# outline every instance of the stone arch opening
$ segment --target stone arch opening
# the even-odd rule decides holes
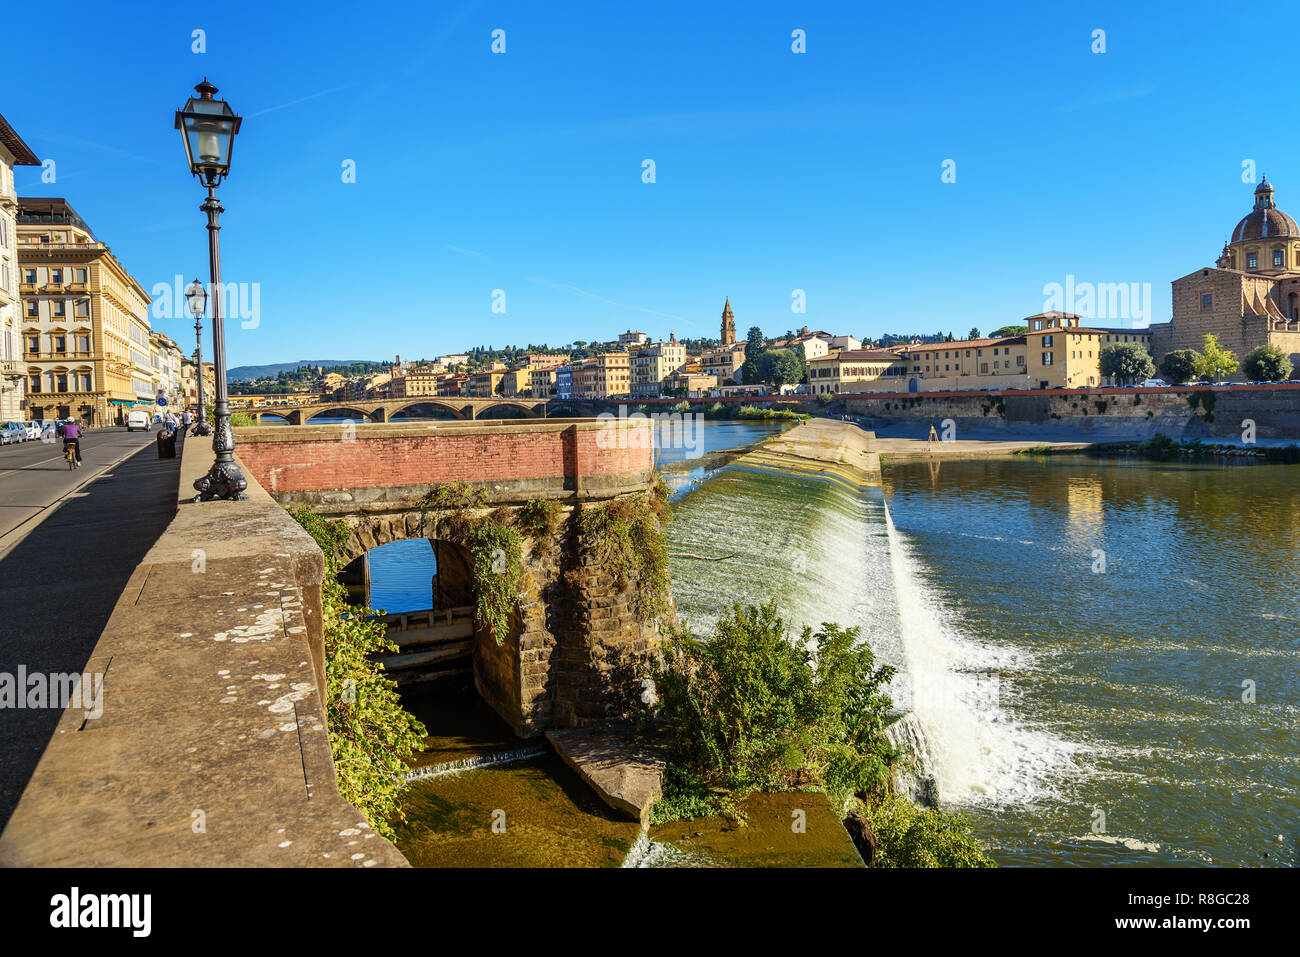
[[[490,406],[480,410],[477,415],[477,419],[513,419],[532,418],[536,415],[529,410],[519,405],[502,403]]]
[[[380,657],[411,711],[423,720],[434,738],[449,733],[446,728],[465,722],[469,737],[483,736],[484,742],[500,740],[503,725],[509,737],[525,734],[521,710],[520,615],[512,616],[510,633],[500,642],[475,620],[477,593],[472,555],[464,545],[437,534],[437,520],[421,521],[409,514],[354,524],[341,556],[346,563],[339,577],[358,603],[364,601],[377,610],[384,606],[388,635],[400,650]],[[378,577],[397,570],[397,579],[378,589]]]
[[[418,419],[461,420],[463,416],[458,410],[440,402],[425,401],[413,403],[389,413],[389,420],[393,422],[399,422],[407,420]]]
[[[259,424],[269,424],[274,425],[287,424],[291,424],[292,420],[290,413],[285,412],[260,411],[252,414]]]
[[[370,414],[354,408],[339,406],[315,411],[307,419],[305,424],[317,423],[326,425],[318,420],[337,420],[350,419],[365,422],[370,421]]]

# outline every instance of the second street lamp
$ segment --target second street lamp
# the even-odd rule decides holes
[[[190,312],[195,318],[196,343],[195,364],[197,399],[197,416],[191,434],[201,436],[209,436],[212,432],[211,427],[207,424],[203,384],[201,339],[202,319],[206,310],[207,294],[201,282],[196,278],[187,289],[185,294]]]
[[[215,386],[213,447],[215,460],[208,473],[194,482],[200,500],[245,498],[246,481],[233,457],[235,445],[231,424],[226,381],[218,218],[223,209],[216,198],[215,189],[229,172],[234,137],[239,131],[241,119],[226,102],[213,97],[219,90],[205,79],[194,88],[199,97],[191,97],[175,116],[175,128],[181,131],[191,172],[207,189],[207,198],[200,208],[207,214],[210,262]],[[201,363],[196,371],[202,381]]]

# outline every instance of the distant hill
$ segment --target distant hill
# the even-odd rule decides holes
[[[281,372],[290,372],[304,365],[313,367],[318,366],[325,368],[348,365],[365,362],[370,362],[374,360],[301,360],[294,362],[234,367],[227,370],[227,381],[252,381],[264,377],[277,375]]]

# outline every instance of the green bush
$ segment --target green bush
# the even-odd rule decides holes
[[[329,522],[303,505],[290,508],[290,514],[318,543],[325,557],[325,577],[321,587],[327,688],[326,716],[337,780],[341,795],[364,814],[375,832],[391,840],[394,836],[392,824],[405,819],[398,802],[407,758],[420,749],[428,730],[402,707],[395,683],[386,677],[382,666],[371,657],[399,650],[386,636],[386,626],[372,610],[348,605],[346,588],[336,578],[341,567],[340,548],[348,533],[343,522]]]
[[[792,642],[785,622],[777,615],[775,602],[756,607],[735,606],[715,624],[713,635],[703,642],[685,633],[674,633],[666,642],[662,664],[655,677],[663,713],[675,722],[675,749],[665,781],[665,809],[660,810],[661,819],[675,808],[726,810],[729,804],[752,792],[808,787],[825,789],[840,805],[854,792],[880,797],[889,792],[890,768],[899,755],[884,737],[892,704],[883,690],[895,672],[891,666],[877,666],[868,644],[858,641],[858,630],[825,622],[817,632],[807,628]]]
[[[984,868],[997,866],[971,834],[969,821],[962,814],[921,807],[898,795],[889,795],[866,803],[858,802],[859,808],[871,825],[879,844],[879,852],[874,864],[879,867],[896,868]]]

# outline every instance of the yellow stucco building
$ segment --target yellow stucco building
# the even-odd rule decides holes
[[[80,417],[95,425],[119,423],[128,409],[139,406],[153,413],[157,384],[148,314],[149,296],[65,199],[57,198],[19,198],[17,216],[27,419]]]

